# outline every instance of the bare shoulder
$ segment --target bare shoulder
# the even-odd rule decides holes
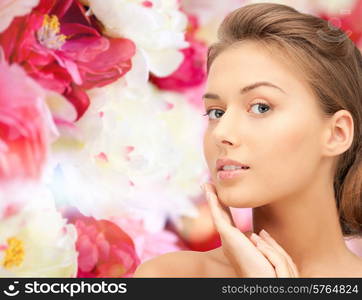
[[[168,253],[158,256],[146,261],[139,265],[135,272],[133,277],[201,277],[203,269],[203,257],[200,252],[187,250],[179,251]]]
[[[135,272],[133,277],[236,277],[235,273],[225,261],[220,247],[212,250],[203,252],[186,250],[167,253],[148,260],[139,265]]]

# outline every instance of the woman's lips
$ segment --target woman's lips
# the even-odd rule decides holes
[[[237,169],[235,170],[219,170],[217,173],[217,175],[218,179],[223,180],[232,179],[242,175],[250,169]]]

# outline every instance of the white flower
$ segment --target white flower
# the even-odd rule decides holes
[[[229,13],[235,9],[241,7],[242,2],[239,0],[228,0],[224,1],[216,0],[182,0],[181,3],[182,8],[187,12],[197,16],[201,26],[205,25],[214,19],[222,19]]]
[[[336,14],[341,15],[346,14],[350,14],[352,9],[356,2],[356,0],[334,0],[324,1],[321,0],[317,1],[310,1],[311,5],[311,6],[315,6],[317,11],[319,12],[323,12],[329,14]]]
[[[51,119],[53,119],[61,124],[68,123],[73,123],[76,119],[77,113],[73,105],[63,96],[51,90],[47,90],[46,93],[45,101],[49,110],[51,113]],[[55,140],[58,136],[58,132],[56,128],[53,140]]]
[[[86,113],[77,123],[77,129],[67,135],[63,134],[64,139],[60,138],[54,147],[55,169],[52,186],[58,201],[76,206],[83,214],[105,219],[116,218],[125,214],[145,221],[145,226],[154,232],[162,230],[167,219],[182,216],[194,216],[198,213],[191,199],[200,194],[199,185],[207,169],[202,158],[202,137],[204,126],[201,114],[192,107],[183,96],[176,93],[159,92],[151,83],[142,89],[135,90],[124,87],[121,80],[116,83],[89,91],[91,105]]]
[[[75,227],[70,224],[66,224],[66,221],[56,209],[54,200],[50,191],[46,188],[39,185],[22,182],[5,187],[1,186],[0,199],[0,203],[4,203],[13,204],[15,198],[17,204],[23,204],[22,208],[18,206],[11,212],[1,214],[0,225],[0,277],[75,277],[77,272],[77,254],[75,246],[77,235]]]
[[[189,43],[185,41],[185,32],[187,24],[187,17],[179,9],[177,0],[153,0],[151,8],[142,5],[143,0],[89,0],[90,7],[95,16],[102,22],[106,30],[106,34],[113,37],[124,37],[132,40],[140,50],[137,54],[143,56],[144,63],[142,73],[150,71],[157,76],[162,77],[167,76],[177,69],[183,60],[183,54],[178,50],[189,46]],[[142,59],[136,56],[134,59],[138,59],[138,63]]]
[[[14,18],[19,16],[23,16],[27,14],[31,11],[33,7],[37,6],[39,2],[39,0],[1,0],[0,3],[0,33],[4,31],[11,23]]]

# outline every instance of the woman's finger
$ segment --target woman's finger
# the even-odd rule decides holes
[[[208,202],[210,207],[211,213],[215,222],[215,226],[220,229],[225,229],[225,226],[230,226],[236,228],[229,208],[224,206],[218,200],[216,196],[215,198],[216,193],[215,189],[210,184],[206,183],[205,185],[204,183],[204,188]]]
[[[263,237],[258,235],[254,233],[253,232],[251,239],[257,247],[257,241],[259,241],[260,240],[265,242],[276,251],[285,258],[288,263],[287,265],[289,270],[289,273],[292,275],[289,277],[300,277],[297,275],[299,274],[295,272],[293,267],[291,266],[290,261],[291,259],[289,260],[279,251],[273,247],[273,245],[266,241]]]
[[[215,188],[207,185],[205,189],[207,196],[213,221],[217,230],[220,235],[223,253],[228,260],[238,276],[243,277],[276,277],[275,271],[272,265],[264,255],[256,247],[244,233],[234,225],[233,219],[229,208],[224,206],[219,200],[216,193],[214,193]]]
[[[297,277],[294,269],[291,264],[295,266],[288,254],[277,244],[275,240],[270,237],[262,237],[252,233],[250,237],[245,235],[235,226],[231,212],[229,207],[223,205],[218,198],[215,187],[210,183],[206,183],[201,186],[206,194],[212,217],[215,226],[221,237],[223,250],[226,256],[232,264],[238,274],[243,275],[253,274],[262,275],[267,274],[272,277]],[[255,258],[255,262],[250,261],[251,257]],[[256,270],[253,265],[257,266]]]
[[[278,252],[271,246],[264,241],[264,240],[259,237],[256,241],[257,248],[261,251],[273,266],[275,270],[277,277],[293,277],[293,275],[288,265],[290,265],[289,264],[285,257]],[[254,234],[252,238],[255,238]]]
[[[299,273],[297,268],[291,257],[289,255],[275,240],[268,232],[263,229],[264,230],[261,230],[259,234],[261,238],[263,238],[264,241],[271,246],[282,255],[285,257],[289,264],[292,270],[294,277],[299,277]]]

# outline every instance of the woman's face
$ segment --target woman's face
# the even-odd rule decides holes
[[[317,178],[321,157],[323,119],[316,100],[308,86],[295,71],[269,53],[255,42],[247,41],[235,48],[229,48],[217,56],[210,68],[204,97],[205,111],[209,111],[208,116],[209,122],[204,138],[204,155],[219,197],[225,205],[235,207],[256,207],[283,199],[289,199],[303,191]],[[217,174],[216,161],[221,158],[228,158],[250,166],[248,170],[231,179],[220,179]],[[267,85],[261,85],[245,88],[264,81]]]

